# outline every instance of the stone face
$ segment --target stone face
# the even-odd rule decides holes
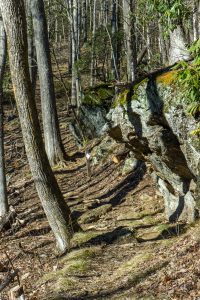
[[[126,175],[130,173],[135,171],[139,165],[139,161],[132,155],[132,157],[127,158],[124,163],[124,165],[122,171],[122,175]]]
[[[175,27],[173,31],[170,31],[170,40],[169,59],[170,60],[169,63],[172,64],[178,62],[178,61],[187,60],[190,58],[190,54],[187,48],[187,44],[185,36],[183,29],[180,25],[177,25],[176,28]]]
[[[92,159],[93,166],[94,165],[96,165],[100,163],[100,161],[105,160],[109,155],[113,154],[118,147],[119,147],[118,143],[111,138],[112,137],[106,136],[98,145],[94,147],[91,153]]]
[[[166,215],[167,219],[173,222],[180,220],[192,222],[197,214],[197,210],[200,209],[200,198],[199,194],[200,188],[199,170],[200,162],[200,138],[191,135],[191,131],[199,127],[198,121],[186,113],[187,109],[185,95],[181,90],[171,79],[175,71],[170,71],[158,77],[152,76],[144,80],[129,91],[122,91],[115,100],[115,105],[110,103],[110,109],[106,108],[85,106],[81,107],[80,114],[83,118],[82,125],[85,131],[86,136],[90,139],[100,135],[108,135],[119,144],[123,145],[133,153],[133,161],[126,160],[123,172],[134,171],[137,161],[145,161],[152,171],[152,175],[157,185],[158,189],[162,194],[165,200]],[[108,139],[106,143],[106,148],[102,143],[100,157],[106,155],[111,151],[113,143]]]
[[[195,220],[197,206],[194,197],[194,185],[191,190],[191,182],[195,183],[199,173],[198,166],[200,158],[199,141],[191,135],[191,131],[197,127],[197,123],[195,119],[185,113],[186,110],[183,104],[184,95],[172,86],[163,84],[162,82],[158,83],[156,79],[152,79],[142,83],[133,94],[132,99],[123,104],[122,106],[118,105],[107,114],[108,123],[102,129],[119,142],[124,143],[133,152],[136,159],[143,160],[150,164],[154,170],[153,175],[159,189],[165,199],[166,215],[168,220],[173,222],[180,220],[191,222]]]
[[[74,136],[79,146],[84,144],[82,133],[84,134],[84,138],[89,140],[97,137],[101,135],[101,132],[102,128],[106,122],[106,110],[97,106],[96,107],[87,105],[82,105],[79,109],[78,115],[78,119],[80,120],[79,124],[75,121],[70,124],[69,127],[70,130]],[[81,129],[80,131],[80,127],[81,125]]]

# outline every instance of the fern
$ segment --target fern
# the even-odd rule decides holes
[[[177,71],[177,75],[176,79],[178,80],[178,83],[185,95],[185,98],[188,105],[188,113],[193,116],[198,116],[200,112],[200,59],[200,40],[199,38],[189,49],[191,53],[195,58],[192,64],[190,64],[184,61],[179,63],[175,68]]]
[[[195,116],[200,113],[200,102],[198,103],[199,102],[195,102],[193,103],[188,106],[188,113],[193,116]]]

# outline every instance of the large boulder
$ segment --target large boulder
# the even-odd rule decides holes
[[[82,104],[79,108],[76,118],[70,123],[69,128],[72,134],[73,134],[78,145],[81,146],[87,141],[101,136],[101,131],[103,127],[106,122],[106,116],[112,104],[113,99],[115,92],[114,86],[106,84],[102,84],[93,88],[89,88],[84,91],[82,97]]]
[[[197,126],[198,121],[186,113],[186,109],[184,95],[179,87],[172,83],[170,78],[174,76],[174,70],[167,73],[157,77],[153,76],[144,80],[132,89],[125,91],[119,95],[114,108],[111,109],[107,115],[107,121],[102,131],[107,133],[117,141],[125,144],[134,154],[137,159],[149,162],[153,171],[152,175],[155,180],[160,191],[165,199],[166,213],[168,220],[174,222],[178,220],[183,220],[189,222],[193,222],[198,213],[198,199],[194,197],[195,193],[197,177],[199,176],[199,170],[198,166],[200,158],[200,139],[190,134]]]
[[[199,174],[200,158],[200,138],[191,134],[198,126],[199,120],[187,114],[187,100],[180,86],[176,84],[174,78],[177,71],[169,71],[158,76],[156,74],[149,76],[133,86],[120,92],[116,98],[111,99],[111,93],[108,98],[105,93],[104,98],[106,105],[85,104],[80,107],[79,113],[81,125],[86,136],[91,139],[101,135],[108,135],[119,144],[121,143],[134,154],[135,159],[131,167],[134,171],[137,160],[146,162],[159,190],[162,194],[165,200],[166,216],[168,220],[174,222],[178,220],[193,222],[198,214],[200,206],[200,178]],[[109,152],[112,147],[112,140],[106,141],[106,151],[103,151],[105,147],[100,145],[103,150],[101,153]],[[78,130],[75,124],[74,128]]]

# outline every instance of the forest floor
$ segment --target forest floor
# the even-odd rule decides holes
[[[11,106],[7,104],[5,117],[6,121],[5,130],[6,158],[9,202],[17,214],[17,220],[11,229],[0,234],[0,283],[6,275],[10,267],[8,260],[8,256],[16,269],[20,270],[20,280],[24,287],[26,298],[31,300],[38,299],[144,299],[200,299],[200,231],[198,222],[189,226],[185,224],[168,224],[165,220],[163,199],[157,191],[147,169],[143,166],[133,173],[122,176],[123,160],[116,164],[110,157],[92,169],[92,179],[88,181],[84,154],[83,150],[78,149],[68,127],[70,119],[65,108],[64,99],[59,99],[59,118],[63,141],[66,150],[72,159],[54,169],[55,174],[65,199],[81,225],[84,232],[75,233],[71,243],[72,251],[63,257],[57,257],[55,241],[38,198],[31,176],[25,153],[18,119]],[[10,288],[18,284],[15,280],[0,295],[1,300],[9,299],[8,295]],[[95,145],[91,142],[90,149]]]

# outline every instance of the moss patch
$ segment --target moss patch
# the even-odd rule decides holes
[[[73,247],[74,246],[81,246],[83,244],[87,242],[91,239],[95,237],[96,237],[102,233],[99,231],[87,231],[85,232],[79,232],[75,233],[71,241]]]
[[[84,91],[83,94],[83,103],[92,106],[100,106],[109,107],[115,93],[114,88],[112,85],[107,85],[103,84],[93,88],[89,88]]]
[[[89,247],[91,248],[86,248],[78,250],[73,251],[68,254],[68,255],[63,258],[62,258],[61,262],[63,262],[63,263],[75,260],[86,260],[92,258],[94,258],[99,250],[101,249],[97,247]]]
[[[110,204],[106,204],[91,210],[83,214],[79,219],[80,222],[83,223],[91,223],[91,222],[99,220],[101,216],[102,216],[108,212],[112,209],[112,205]]]
[[[146,78],[142,80],[138,83],[136,84],[132,87],[132,93],[131,100],[138,100],[140,94],[142,90],[146,90],[145,89],[144,85],[148,82],[148,78]],[[119,106],[117,105],[123,106],[127,103],[128,97],[128,96],[130,89],[126,89],[120,93],[119,94],[116,98],[116,99],[113,104],[113,107]]]
[[[161,83],[165,85],[170,85],[174,83],[177,77],[178,71],[176,70],[171,70],[171,71],[164,73],[156,78],[156,82],[159,83]]]
[[[60,264],[61,264],[61,268],[59,270],[46,274],[40,279],[39,284],[44,284],[50,281],[52,282],[53,289],[57,292],[61,292],[70,289],[70,287],[73,287],[76,282],[76,281],[73,276],[77,274],[79,275],[89,270],[90,266],[90,260],[91,260],[101,251],[101,247],[92,247],[90,248],[86,248],[78,250],[75,250],[71,252],[61,259]]]
[[[119,278],[131,273],[133,274],[138,272],[141,268],[145,262],[150,261],[152,260],[153,254],[151,253],[138,253],[140,254],[136,254],[131,260],[129,260],[121,265],[115,272],[114,274],[115,278]]]

